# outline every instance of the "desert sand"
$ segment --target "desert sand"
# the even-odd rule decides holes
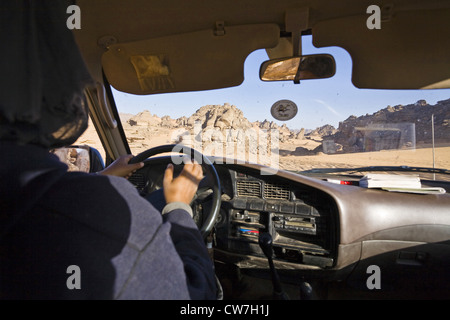
[[[298,171],[308,170],[316,168],[345,168],[369,166],[400,166],[433,167],[433,151],[431,147],[427,146],[410,150],[388,150],[376,152],[370,152],[339,154],[325,154],[320,152],[315,155],[293,155],[292,153],[297,147],[314,148],[320,142],[303,139],[305,140],[293,140],[279,145],[279,168],[287,170]],[[171,139],[173,131],[166,128],[160,128],[141,134],[134,128],[124,127],[129,140],[130,147],[134,155],[152,147],[164,144],[174,143]],[[105,153],[92,124],[90,124],[87,131],[77,140],[76,144],[81,145],[88,145],[98,149],[104,158]],[[446,169],[450,168],[450,146],[444,146],[440,145],[435,148],[434,158],[435,160],[435,167]]]

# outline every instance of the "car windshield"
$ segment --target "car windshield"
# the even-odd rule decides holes
[[[429,168],[450,169],[450,89],[416,90],[380,90],[358,89],[351,82],[351,57],[345,50],[335,47],[317,49],[312,45],[311,37],[304,37],[302,46],[305,54],[325,53],[333,56],[336,61],[336,73],[332,78],[316,80],[301,80],[299,85],[289,81],[267,82],[259,80],[259,66],[269,58],[265,50],[258,50],[248,56],[244,67],[245,81],[238,87],[196,92],[161,94],[146,96],[132,95],[112,90],[131,152],[136,155],[145,150],[158,145],[179,143],[193,147],[207,155],[243,160],[262,164],[273,168],[299,172],[323,169],[339,169],[364,168],[355,172],[361,174],[370,167],[378,167],[378,171],[392,171],[394,167],[430,178],[436,178],[436,174],[425,170],[409,170],[409,168]],[[449,180],[450,175],[437,172],[439,180]]]

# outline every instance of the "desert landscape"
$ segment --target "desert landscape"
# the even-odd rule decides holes
[[[317,168],[345,168],[369,166],[401,166],[432,167],[434,158],[435,168],[450,169],[450,99],[431,105],[422,100],[410,105],[389,106],[371,115],[359,116],[351,116],[340,123],[338,128],[327,125],[314,129],[292,129],[268,120],[253,122],[248,121],[242,111],[236,106],[226,103],[222,105],[208,105],[200,108],[192,116],[173,119],[167,116],[160,117],[146,110],[136,115],[121,114],[121,122],[131,149],[135,155],[149,148],[163,144],[178,143],[193,147],[209,155],[226,156],[259,163],[286,170],[301,171]],[[92,124],[75,144],[96,147],[104,157],[103,148]],[[433,136],[431,123],[434,119],[434,156],[432,146]]]

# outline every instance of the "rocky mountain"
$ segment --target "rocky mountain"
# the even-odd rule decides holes
[[[153,127],[161,125],[162,121],[162,119],[155,115],[152,115],[148,110],[144,110],[135,116],[130,117],[127,121],[130,125],[130,126],[145,127]]]
[[[173,119],[168,116],[160,117],[156,115],[152,115],[148,110],[141,112],[134,116],[121,117],[128,125],[134,128],[167,128],[174,129],[185,128],[189,130],[197,129],[204,133],[210,130],[216,130],[223,132],[230,130],[242,130],[255,129],[268,130],[275,129],[279,131],[280,141],[285,141],[291,139],[303,138],[305,131],[304,129],[298,130],[292,130],[284,124],[280,126],[272,121],[265,120],[261,122],[250,122],[244,115],[242,111],[237,106],[226,103],[223,105],[206,105],[202,107],[189,117],[181,117],[177,119]]]
[[[240,129],[244,130],[252,127],[250,121],[245,118],[243,112],[235,106],[227,103],[223,105],[208,105],[204,106],[199,109],[191,116],[187,120],[187,125],[193,127],[197,123],[201,124],[202,129],[214,128],[218,128],[219,130],[232,129]]]
[[[200,108],[189,117],[182,117],[174,120],[168,116],[159,117],[146,110],[134,116],[127,115],[124,127],[130,142],[141,141],[163,134],[170,135],[166,142],[175,143],[183,142],[202,143],[204,147],[211,143],[219,143],[228,144],[232,142],[248,147],[249,152],[259,152],[257,138],[252,133],[269,132],[276,130],[280,143],[291,143],[295,147],[287,154],[300,155],[308,155],[320,152],[330,153],[372,151],[387,149],[395,149],[410,148],[431,143],[432,134],[431,125],[434,116],[434,137],[436,142],[447,140],[450,136],[450,98],[431,105],[424,100],[420,100],[413,104],[389,106],[370,115],[358,116],[351,116],[340,123],[337,129],[329,124],[313,130],[303,129],[295,130],[268,120],[251,122],[247,119],[239,108],[228,103],[221,105],[207,105]],[[190,139],[195,141],[186,141]]]
[[[425,145],[432,143],[433,131],[432,129],[434,125],[434,135],[435,143],[446,142],[450,137],[450,99],[440,101],[433,105],[428,104],[425,100],[420,100],[413,104],[405,105],[388,106],[370,115],[368,114],[359,117],[351,116],[340,123],[335,132],[321,136],[324,141],[333,141],[345,152],[374,151],[385,149],[405,149]],[[432,126],[432,119],[435,121]]]

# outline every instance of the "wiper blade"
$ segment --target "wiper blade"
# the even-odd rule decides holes
[[[429,173],[446,174],[450,175],[450,170],[446,169],[432,168],[420,167],[398,166],[366,166],[368,167],[348,168],[323,168],[313,169],[300,172],[303,173],[331,173],[350,172],[383,171],[399,171],[408,172]]]

